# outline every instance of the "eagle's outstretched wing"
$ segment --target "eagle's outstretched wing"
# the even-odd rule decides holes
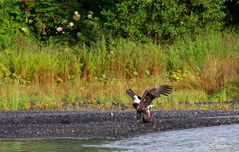
[[[132,89],[128,89],[127,91],[126,89],[126,93],[133,99],[136,94],[140,100],[141,98],[141,97],[135,93]]]
[[[141,108],[145,108],[151,104],[152,100],[156,98],[162,96],[160,95],[164,95],[166,96],[172,92],[172,86],[166,85],[163,85],[159,86],[147,89],[144,93],[141,100],[140,105]]]

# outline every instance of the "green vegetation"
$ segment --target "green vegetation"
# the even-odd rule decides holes
[[[66,45],[38,47],[38,46],[24,37],[18,37],[12,47],[2,50],[0,57],[1,62],[0,71],[1,84],[0,89],[1,103],[0,105],[1,109],[41,109],[84,108],[84,106],[91,105],[89,108],[103,108],[109,108],[112,106],[123,108],[121,104],[126,104],[126,108],[130,108],[130,100],[125,93],[125,89],[131,87],[140,93],[147,88],[159,84],[168,83],[174,85],[174,93],[168,97],[162,97],[154,102],[165,106],[174,105],[181,103],[189,103],[215,101],[228,101],[238,97],[238,83],[239,71],[238,67],[239,59],[239,37],[229,32],[212,32],[207,34],[199,35],[193,40],[186,37],[175,41],[175,43],[167,47],[158,45],[151,43],[142,44],[123,39],[112,40],[108,46],[103,38],[94,47],[90,48],[84,46],[75,46],[72,48]]]
[[[206,0],[190,1],[183,1],[178,4],[176,0],[169,1],[163,0],[131,0],[117,2],[107,1],[90,1],[86,4],[82,1],[76,1],[72,0],[70,4],[51,0],[46,2],[30,0],[5,0],[0,2],[0,61],[0,110],[35,109],[125,109],[131,108],[131,101],[125,93],[126,89],[130,87],[141,95],[146,88],[165,83],[173,85],[175,91],[170,96],[157,99],[154,103],[160,105],[155,108],[164,109],[238,109],[237,105],[232,107],[226,104],[222,104],[218,102],[231,101],[239,97],[239,38],[237,30],[229,30],[229,24],[235,25],[236,20],[228,22],[224,19],[230,15],[233,17],[233,12],[228,13],[222,9],[233,1],[224,2],[220,0],[212,2]],[[196,104],[209,101],[216,103],[211,105]],[[238,7],[237,3],[234,7]]]
[[[102,34],[107,38],[130,38],[128,39],[144,42],[152,41],[158,43],[164,40],[171,40],[178,36],[189,33],[194,34],[200,33],[206,29],[221,29],[225,24],[224,20],[227,14],[230,15],[234,15],[227,12],[233,12],[228,9],[228,11],[223,8],[225,4],[224,0],[202,0],[192,1],[186,0],[182,1],[174,0],[123,0],[119,1],[105,0],[96,1],[92,0],[87,1],[81,0],[61,1],[57,0],[39,1],[33,0],[4,0],[0,2],[0,24],[1,28],[0,45],[2,47],[9,45],[9,41],[14,37],[15,33],[23,33],[26,35],[33,35],[40,40],[53,40],[56,42],[76,44],[83,43],[89,45],[99,40]],[[234,4],[227,7],[229,8],[233,8]]]

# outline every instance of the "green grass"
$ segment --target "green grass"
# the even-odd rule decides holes
[[[0,110],[6,110],[29,109],[71,109],[98,108],[109,109],[113,107],[120,108],[123,104],[125,108],[131,108],[131,100],[125,93],[126,88],[131,88],[142,94],[145,89],[157,85],[166,83],[174,86],[174,91],[172,95],[157,99],[154,103],[163,105],[165,109],[183,108],[180,104],[212,101],[214,102],[223,101],[227,101],[238,97],[239,55],[239,38],[237,34],[227,31],[222,32],[209,32],[193,37],[185,36],[178,39],[172,44],[158,45],[151,43],[144,44],[122,39],[115,39],[107,42],[103,39],[90,48],[84,45],[76,46],[58,45],[54,44],[42,46],[22,36],[17,37],[12,47],[6,48],[0,51]]]

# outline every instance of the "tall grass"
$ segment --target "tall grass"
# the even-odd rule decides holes
[[[166,64],[165,56],[162,49],[159,46],[151,44],[139,44],[121,39],[117,41],[117,45],[112,44],[109,49],[106,49],[106,45],[99,44],[92,48],[88,48],[84,46],[81,46],[73,48],[66,46],[56,48],[52,47],[37,48],[33,49],[27,47],[19,49],[6,49],[0,52],[0,56],[1,64],[0,63],[1,78],[17,78],[41,83],[50,82],[58,82],[56,81],[64,82],[76,78],[92,79],[113,78],[127,79],[135,77],[142,78],[151,75],[164,74],[166,71]]]
[[[237,79],[238,75],[237,68],[239,53],[239,40],[238,36],[232,33],[228,32],[221,33],[215,32],[211,32],[198,36],[193,39],[188,38],[190,37],[185,37],[176,41],[175,44],[169,47],[168,60],[168,68],[171,72],[171,78],[174,78],[176,80],[180,79],[182,83],[190,87],[204,89],[208,94],[212,93],[216,91],[222,87],[229,81],[233,79]]]
[[[110,108],[114,107],[119,108],[131,108],[130,100],[125,93],[125,89],[131,88],[140,94],[149,87],[165,83],[173,85],[174,89],[174,93],[170,96],[157,99],[154,103],[163,105],[166,109],[175,108],[173,105],[178,105],[181,103],[193,103],[197,102],[230,100],[239,96],[238,90],[239,86],[238,82],[239,72],[239,38],[236,34],[227,31],[225,32],[208,32],[194,37],[186,36],[176,40],[174,44],[158,45],[151,43],[144,44],[122,39],[116,39],[108,42],[103,38],[91,48],[84,45],[77,46],[57,45],[56,44],[44,46],[39,45],[21,36],[17,38],[15,44],[11,47],[0,51],[0,109],[70,109],[74,108],[81,109],[93,107],[94,108]],[[92,105],[89,107],[84,107],[87,105]]]

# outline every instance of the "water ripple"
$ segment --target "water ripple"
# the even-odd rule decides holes
[[[155,151],[160,152],[158,151],[176,152],[180,151],[189,152],[214,152],[223,151],[231,152],[238,151],[239,147],[239,125],[229,125],[225,126],[221,126],[202,128],[197,128],[181,130],[164,132],[150,134],[133,138],[129,138],[116,141],[100,145],[101,147],[114,148],[118,148],[120,149],[127,148],[126,152],[127,151]]]

